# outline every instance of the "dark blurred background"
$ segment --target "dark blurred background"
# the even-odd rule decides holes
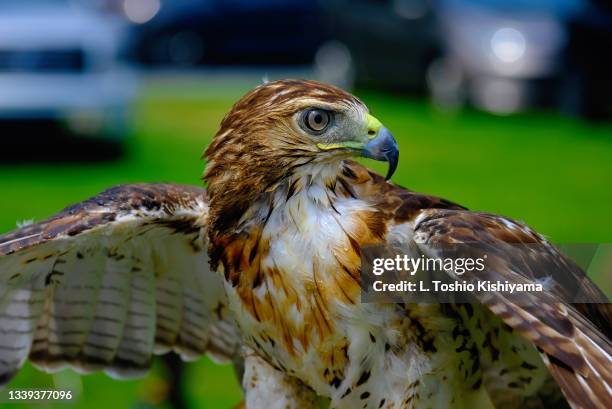
[[[0,232],[11,230],[19,223],[43,219],[71,202],[80,201],[112,184],[157,181],[197,184],[204,166],[199,156],[213,136],[223,115],[244,92],[266,80],[291,77],[312,78],[334,83],[357,94],[396,136],[403,156],[394,181],[410,188],[443,196],[475,209],[495,212],[524,221],[557,243],[612,243],[612,218],[608,217],[612,194],[612,4],[604,0],[293,0],[0,0]],[[49,376],[28,366],[9,386],[73,388],[80,397],[70,408],[228,408],[240,401],[239,386],[231,368],[214,366],[207,358],[184,366],[173,356],[155,362],[154,369],[144,380],[116,382],[103,375],[80,376],[68,370]],[[611,252],[597,253],[588,273],[609,292]],[[368,162],[369,166],[382,170],[384,166]],[[55,403],[36,407],[61,407]]]

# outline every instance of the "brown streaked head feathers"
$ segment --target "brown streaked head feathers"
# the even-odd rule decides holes
[[[340,111],[352,111],[354,117],[360,112],[367,112],[365,105],[354,96],[336,87],[311,80],[282,80],[262,84],[248,93],[236,103],[222,121],[221,126],[205,153],[207,165],[203,179],[208,183],[210,210],[209,223],[215,231],[225,231],[238,221],[248,207],[264,193],[273,190],[290,176],[300,167],[325,157],[309,137],[295,125],[295,114],[307,108],[316,107]]]
[[[119,186],[69,208],[51,218],[0,237],[0,385],[7,382],[28,358],[44,369],[53,371],[67,365],[86,371],[103,370],[114,376],[130,377],[144,374],[153,354],[174,350],[189,360],[207,352],[218,358],[239,360],[240,350],[263,361],[276,380],[255,390],[254,376],[244,375],[246,396],[255,391],[274,404],[279,388],[268,388],[291,378],[303,391],[331,399],[332,407],[477,407],[487,400],[487,407],[552,407],[564,393],[572,409],[612,409],[612,341],[612,309],[605,296],[580,269],[531,228],[504,217],[471,211],[445,200],[404,189],[347,158],[354,155],[388,161],[391,175],[399,157],[399,147],[388,130],[354,97],[338,88],[312,81],[288,80],[263,84],[238,101],[225,118],[206,154],[208,163],[204,178],[210,190],[178,185],[148,184]],[[359,303],[362,254],[375,248],[377,259],[396,254],[401,245],[411,257],[463,260],[484,253],[488,259],[483,270],[465,276],[443,269],[451,280],[471,282],[543,283],[541,292],[528,293],[527,304],[502,291],[471,294],[483,304],[417,304]],[[592,297],[594,304],[574,304],[574,286]],[[283,389],[279,396],[298,407],[297,393]],[[538,246],[523,256],[514,249],[515,244]],[[472,244],[472,250],[457,251],[460,244]],[[549,388],[555,378],[561,389]]]

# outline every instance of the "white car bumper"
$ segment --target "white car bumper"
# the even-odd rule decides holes
[[[63,112],[78,111],[103,111],[109,108],[125,107],[129,104],[135,94],[135,75],[128,69],[99,73],[51,74],[10,74],[0,73],[0,118],[21,118],[47,116],[61,116]]]

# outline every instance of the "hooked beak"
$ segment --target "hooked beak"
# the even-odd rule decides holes
[[[399,151],[397,143],[386,127],[381,126],[378,130],[376,136],[367,142],[363,147],[361,155],[364,157],[380,161],[386,161],[389,165],[387,174],[385,178],[387,181],[391,178],[397,168],[399,156]]]
[[[329,143],[318,143],[317,146],[321,149],[326,151],[339,149],[346,150],[356,153],[363,157],[381,161],[386,161],[389,165],[386,180],[390,179],[394,173],[398,165],[399,153],[398,145],[388,129],[384,127],[378,119],[369,114],[366,114],[366,125],[365,130],[359,132],[355,139],[341,142]]]

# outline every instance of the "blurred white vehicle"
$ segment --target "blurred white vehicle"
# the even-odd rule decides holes
[[[123,42],[124,23],[112,15],[100,13],[90,6],[93,2],[62,0],[0,0],[0,120],[51,120],[60,122],[79,135],[120,138],[124,135],[129,106],[135,91],[135,74],[119,59]]]
[[[454,108],[467,102],[485,110],[502,114],[514,113],[534,106],[552,108],[574,115],[594,119],[609,119],[612,115],[612,52],[612,8],[609,0],[437,0],[443,55],[429,67],[428,74],[429,87],[435,102],[442,106]]]

